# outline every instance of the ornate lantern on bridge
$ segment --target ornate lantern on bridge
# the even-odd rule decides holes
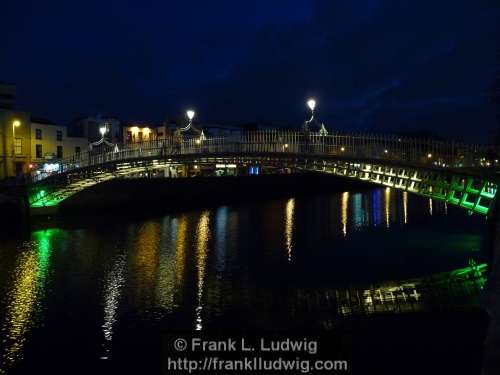
[[[200,142],[206,140],[206,137],[203,131],[199,129],[193,125],[193,119],[195,116],[195,111],[193,110],[187,110],[186,115],[188,119],[188,124],[184,127],[176,129],[174,135],[175,139],[180,142],[183,141],[184,137],[183,134],[187,133],[189,131],[193,132],[195,137],[197,137]]]
[[[101,139],[95,142],[89,143],[89,152],[101,153],[109,151],[118,152],[119,150],[118,145],[107,141],[105,136],[108,131],[108,123],[104,123],[100,126],[99,131],[101,135]]]
[[[328,134],[328,131],[323,123],[319,123],[315,118],[315,112],[316,104],[317,104],[316,100],[311,98],[307,101],[307,105],[311,111],[311,115],[310,119],[305,121],[302,128],[304,133],[308,134],[311,132],[319,133],[319,135],[324,136]]]

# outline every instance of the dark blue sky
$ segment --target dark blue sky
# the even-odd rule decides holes
[[[431,129],[444,135],[479,140],[491,135],[495,126],[493,111],[484,92],[493,82],[500,43],[500,2],[491,0],[458,1],[454,0],[415,1],[393,0],[296,0],[132,1],[36,1],[3,0],[0,16],[0,81],[15,82],[18,86],[19,108],[66,124],[78,116],[100,112],[128,120],[162,121],[166,116],[174,117],[190,105],[197,110],[200,120],[213,123],[239,123],[257,121],[279,125],[300,125],[307,113],[304,101],[311,95],[317,97],[319,115],[329,128],[377,131]]]

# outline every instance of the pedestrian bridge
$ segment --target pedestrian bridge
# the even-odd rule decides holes
[[[274,167],[291,171],[309,171],[332,174],[349,179],[359,180],[406,191],[463,208],[472,213],[487,215],[497,193],[499,175],[487,164],[485,149],[481,146],[421,139],[365,134],[325,134],[293,131],[266,130],[241,133],[236,136],[180,139],[175,137],[125,145],[106,152],[95,150],[78,154],[47,167],[31,171],[29,190],[29,202],[32,210],[57,206],[66,199],[94,185],[113,179],[139,175],[153,177],[171,177],[170,170],[180,166],[189,171],[210,166],[230,165],[246,171]]]

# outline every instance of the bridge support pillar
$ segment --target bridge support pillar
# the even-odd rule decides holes
[[[489,315],[489,325],[484,349],[483,364],[483,371],[482,375],[495,375],[500,374],[500,199],[496,199],[493,210],[491,210],[489,219],[490,229],[489,249],[488,270],[488,279],[480,302]]]

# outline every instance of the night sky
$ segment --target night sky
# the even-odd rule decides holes
[[[18,84],[18,108],[66,124],[80,116],[103,113],[125,120],[159,121],[177,116],[188,107],[196,108],[201,122],[226,124],[256,122],[279,126],[299,126],[307,115],[305,100],[311,95],[318,99],[318,116],[330,129],[376,131],[431,129],[443,135],[461,139],[486,140],[495,127],[494,113],[485,92],[495,79],[500,44],[500,1],[486,0],[459,1],[455,0],[414,1],[394,0],[335,0],[297,1],[293,0],[135,1],[41,1],[3,0],[0,9],[0,80]]]

